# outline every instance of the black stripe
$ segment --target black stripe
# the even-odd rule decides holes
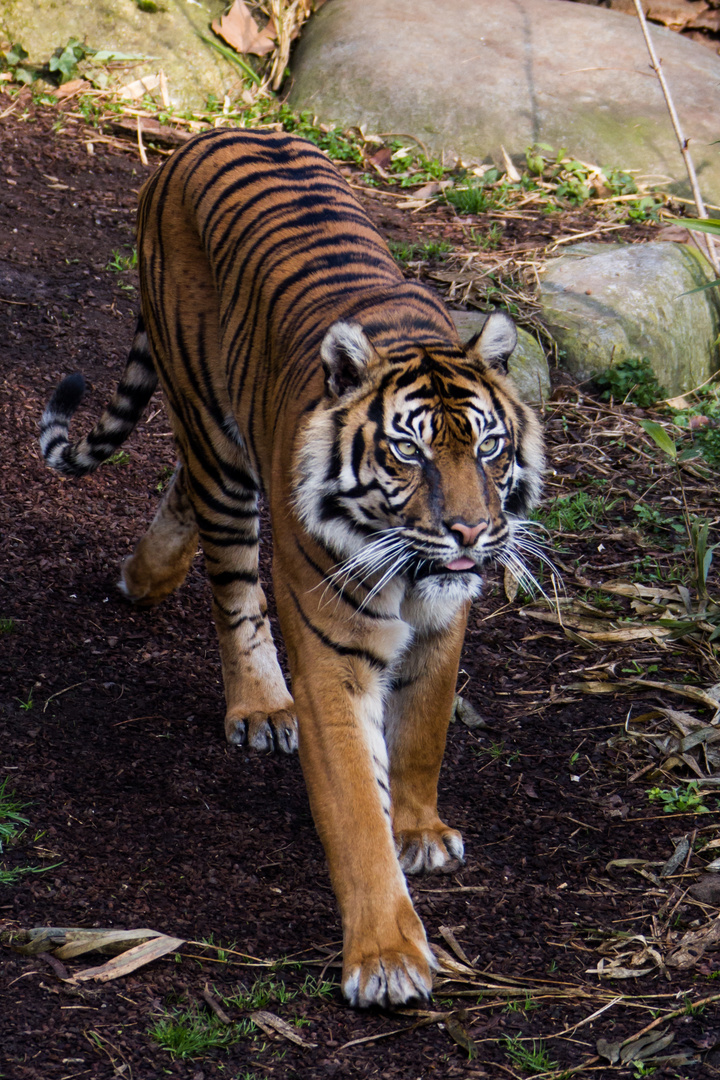
[[[306,627],[327,647],[339,655],[360,659],[376,670],[383,671],[387,668],[386,663],[369,651],[344,645],[333,641],[321,630],[312,623],[302,610],[298,599],[293,590],[288,585],[288,590],[300,617]]]
[[[217,573],[208,572],[208,576],[212,584],[217,587],[222,587],[240,582],[253,585],[257,584],[258,580],[258,573],[251,571],[224,571]]]

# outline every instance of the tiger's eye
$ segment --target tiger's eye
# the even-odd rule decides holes
[[[478,451],[484,455],[490,455],[497,449],[500,442],[499,437],[495,436],[488,438],[481,443]]]
[[[399,441],[394,441],[393,446],[400,457],[408,459],[413,459],[418,457],[420,452],[418,447],[413,443],[408,440],[401,440]]]

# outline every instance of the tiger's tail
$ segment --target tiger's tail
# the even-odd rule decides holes
[[[111,400],[99,421],[88,435],[73,443],[68,440],[69,422],[80,404],[85,392],[85,380],[81,374],[74,374],[64,378],[55,391],[41,419],[39,443],[46,463],[64,475],[78,477],[92,472],[104,461],[111,457],[130,435],[139,421],[157,385],[158,381],[141,315],[138,321],[133,342],[124,372]]]

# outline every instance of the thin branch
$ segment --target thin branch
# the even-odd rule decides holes
[[[700,190],[697,176],[688,146],[688,140],[684,135],[676,109],[661,67],[661,62],[656,53],[650,35],[641,0],[634,0],[634,4],[651,61],[651,65],[659,81],[668,109],[675,134],[685,163],[699,218],[707,218],[708,216]],[[709,259],[716,273],[720,274],[720,267],[715,250],[713,239],[703,236]]]

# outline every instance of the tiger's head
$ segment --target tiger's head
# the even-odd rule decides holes
[[[539,424],[532,411],[519,401],[517,393],[502,371],[517,341],[512,319],[498,312],[487,319],[481,334],[463,347],[446,340],[422,345],[406,338],[374,345],[358,323],[337,322],[328,330],[321,347],[327,393],[301,434],[295,479],[296,505],[307,531],[337,558],[333,579],[369,601],[392,582],[403,582],[406,600],[436,613],[441,622],[482,590],[481,566],[492,559],[518,570],[523,565],[517,551],[522,521],[539,498],[544,460]]]

